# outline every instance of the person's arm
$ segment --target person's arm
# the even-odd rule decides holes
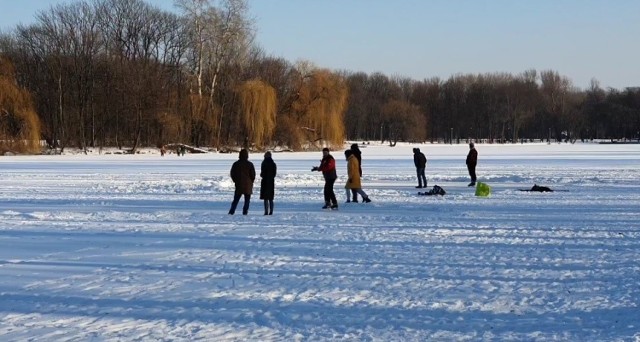
[[[235,162],[232,166],[230,173],[230,176],[233,182],[236,183],[237,181],[237,165]]]

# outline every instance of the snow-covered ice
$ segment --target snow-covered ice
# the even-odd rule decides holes
[[[319,163],[321,152],[274,153],[278,169],[274,216],[263,216],[258,177],[249,216],[227,216],[234,186],[227,175],[236,154],[172,155],[85,155],[0,157],[0,340],[113,341],[273,340],[282,341],[332,340],[398,341],[411,340],[640,341],[640,145],[557,144],[479,145],[478,179],[493,187],[489,198],[474,197],[465,166],[466,145],[418,145],[428,158],[427,175],[430,187],[436,184],[448,191],[445,197],[418,196],[411,149],[416,146],[399,144],[395,147],[371,145],[363,148],[363,186],[374,203],[343,203],[346,166],[341,150],[334,152],[340,178],[335,187],[340,203],[340,211],[322,211],[322,175],[309,169]],[[536,183],[561,191],[550,193],[520,192]],[[259,170],[262,154],[252,154],[250,158]]]

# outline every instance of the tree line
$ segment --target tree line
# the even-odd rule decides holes
[[[0,142],[22,142],[27,137],[40,136],[51,148],[116,146],[134,151],[142,146],[158,146],[175,143],[222,148],[240,145],[261,149],[283,146],[300,149],[323,144],[341,145],[344,139],[418,142],[469,139],[501,142],[525,139],[601,139],[640,138],[640,88],[602,89],[594,79],[589,89],[583,90],[573,86],[571,80],[552,70],[542,71],[529,70],[517,75],[507,74],[456,75],[444,80],[436,78],[419,80],[384,75],[322,69],[303,61],[293,62],[265,54],[254,41],[255,26],[248,14],[248,0],[177,0],[175,13],[162,10],[142,0],[84,0],[55,6],[37,13],[33,24],[23,25],[0,35],[0,81],[1,92],[9,95],[0,95]],[[35,119],[24,113],[35,113]]]

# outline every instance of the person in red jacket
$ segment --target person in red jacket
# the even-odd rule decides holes
[[[475,170],[477,163],[477,158],[478,154],[473,142],[470,142],[469,145],[470,150],[468,154],[466,159],[466,163],[470,177],[471,177],[471,182],[467,185],[470,186],[475,186],[476,184],[476,174]]]
[[[322,153],[323,153],[323,157],[319,166],[317,167],[313,167],[311,171],[317,171],[322,172],[325,180],[324,191],[324,195],[325,205],[321,208],[326,209],[338,209],[337,199],[336,198],[333,187],[337,177],[335,161],[328,148],[323,148]]]

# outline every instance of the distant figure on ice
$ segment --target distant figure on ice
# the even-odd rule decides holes
[[[335,182],[337,178],[335,163],[335,159],[332,157],[328,148],[323,148],[322,153],[323,153],[323,157],[321,161],[320,166],[311,168],[311,171],[317,171],[322,172],[325,180],[324,191],[324,195],[325,205],[321,208],[326,209],[338,209],[337,199],[336,198],[333,187]]]
[[[425,172],[427,161],[426,156],[421,152],[419,148],[413,148],[414,158],[414,164],[415,164],[418,181],[418,186],[415,188],[427,188],[427,182]]]
[[[358,163],[358,169],[360,177],[362,177],[361,158],[362,153],[361,152],[357,143],[353,143],[350,148],[353,154],[357,159]],[[356,203],[358,202],[358,193],[355,189],[351,189],[352,200],[349,199],[349,195],[347,193],[347,203],[351,202],[352,201]]]
[[[242,149],[239,154],[239,160],[232,165],[230,175],[235,185],[235,190],[233,202],[229,211],[229,216],[234,214],[240,198],[244,195],[243,215],[247,215],[250,204],[250,198],[252,193],[254,180],[256,175],[254,165],[248,159],[249,155],[247,149]]]
[[[477,158],[478,154],[474,146],[474,143],[470,141],[469,146],[470,150],[468,154],[466,159],[466,163],[471,180],[471,182],[467,185],[470,186],[475,186],[476,184],[476,173],[475,171],[477,163]]]
[[[366,193],[362,190],[360,172],[358,166],[359,164],[356,156],[352,150],[345,150],[345,157],[347,161],[347,165],[348,179],[346,185],[345,184],[347,198],[349,199],[350,191],[357,193],[361,195],[363,199],[363,203],[370,203],[371,201]]]
[[[277,169],[276,163],[273,161],[271,152],[267,151],[264,155],[264,159],[261,165],[261,172],[260,177],[262,178],[261,182],[260,195],[260,199],[264,200],[264,215],[272,215],[274,206],[275,180]]]

